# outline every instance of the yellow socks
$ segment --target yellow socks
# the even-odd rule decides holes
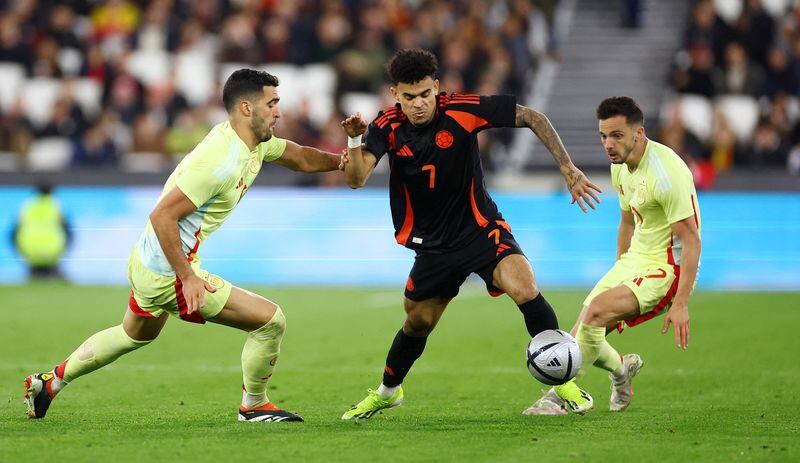
[[[66,360],[62,379],[66,383],[91,372],[112,362],[124,354],[130,352],[150,343],[152,341],[138,341],[131,338],[126,334],[121,324],[93,334],[74,352]]]
[[[280,351],[280,347],[286,324],[285,317],[280,307],[277,307],[276,312],[267,324],[249,333],[243,350],[241,359],[242,363],[244,392],[243,397],[243,405],[247,408],[257,407],[268,402],[266,394],[267,382],[271,376]]]

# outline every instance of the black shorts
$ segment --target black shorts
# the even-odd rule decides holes
[[[421,301],[436,297],[451,299],[457,295],[460,287],[471,273],[476,273],[485,281],[489,294],[496,297],[505,293],[492,285],[494,270],[500,261],[508,255],[516,254],[525,255],[515,240],[507,223],[500,221],[495,221],[485,228],[479,236],[464,248],[449,253],[435,254],[418,252],[406,285],[405,296],[414,301]]]

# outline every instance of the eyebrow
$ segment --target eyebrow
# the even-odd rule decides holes
[[[272,99],[267,102],[268,105],[274,103],[276,103],[280,101],[280,98],[278,97]]]
[[[406,97],[415,97],[423,94],[424,93],[432,91],[430,90],[432,89],[427,89],[423,91],[416,94],[409,93],[407,92],[403,92],[403,96]]]

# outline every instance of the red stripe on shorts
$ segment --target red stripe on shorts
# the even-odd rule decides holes
[[[179,317],[184,320],[189,322],[203,324],[206,322],[198,310],[189,315],[188,310],[188,306],[182,291],[182,283],[180,279],[176,277],[175,284],[176,294],[179,311]]]
[[[634,317],[624,321],[628,326],[632,327],[651,319],[655,317],[661,313],[667,305],[671,303],[677,291],[680,275],[680,266],[673,266],[675,278],[666,294],[652,310],[637,317]]]
[[[141,309],[135,299],[132,290],[130,294],[128,306],[131,311],[138,316],[144,318],[154,318],[154,315]]]

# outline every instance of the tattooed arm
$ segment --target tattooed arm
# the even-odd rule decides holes
[[[574,165],[559,136],[546,116],[542,113],[521,105],[517,105],[515,127],[528,127],[539,139],[551,154],[556,164],[559,168],[564,178],[572,197],[571,203],[577,202],[580,208],[586,213],[585,203],[594,210],[599,200],[594,191],[601,192],[599,188],[595,185]]]

